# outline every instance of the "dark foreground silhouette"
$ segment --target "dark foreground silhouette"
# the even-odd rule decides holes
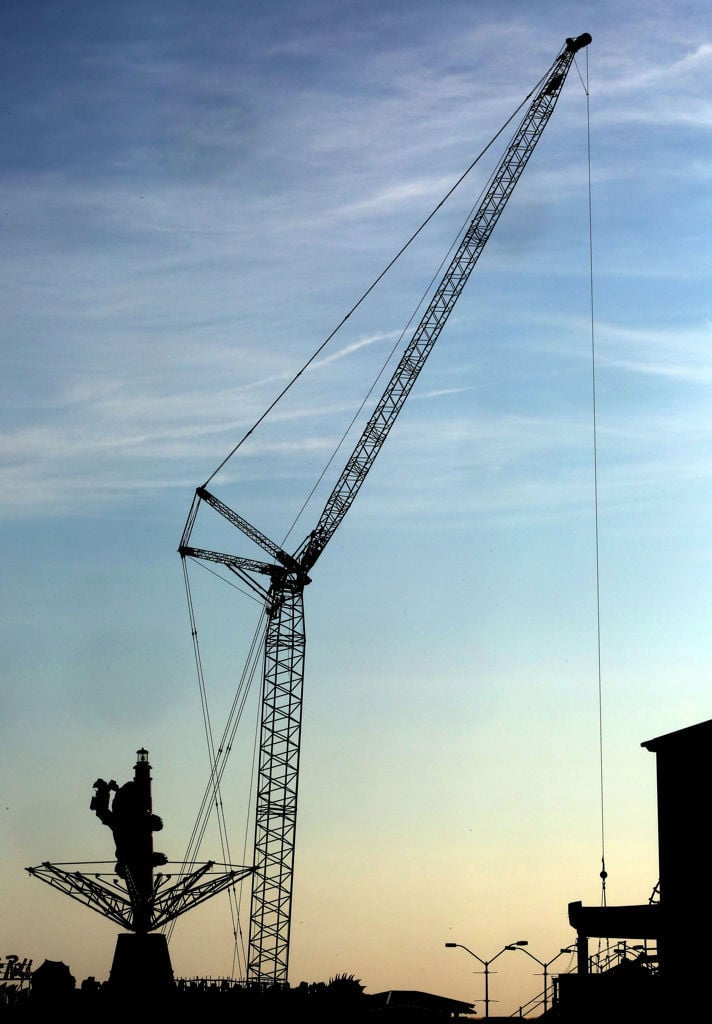
[[[659,881],[646,904],[585,906],[579,900],[568,904],[568,923],[576,931],[577,972],[559,975],[545,1018],[563,1024],[686,1024],[709,1019],[709,923],[712,918],[712,897],[709,885],[709,829],[706,796],[712,784],[712,719],[644,742],[641,746],[656,755],[658,816]],[[346,974],[321,985],[277,986],[263,990],[226,984],[202,986],[176,983],[167,963],[148,956],[153,939],[164,937],[149,932],[120,935],[109,984],[76,986],[67,966],[46,964],[32,974],[31,988],[0,1004],[0,1024],[11,1018],[29,1021],[68,1016],[76,1024],[86,1021],[120,1024],[196,1012],[218,1022],[226,1015],[268,1022],[289,1018],[346,1022],[436,1022],[474,1014],[474,1006],[422,993],[385,993],[367,997],[360,982]],[[644,951],[634,959],[625,956],[603,967],[589,951],[590,939],[612,939],[627,949]]]
[[[252,989],[226,982],[179,982],[162,992],[153,990],[118,992],[89,978],[77,988],[67,966],[59,963],[28,991],[20,992],[0,1005],[0,1022],[45,1021],[65,1018],[75,1024],[126,1024],[145,1021],[168,1021],[182,1019],[187,1012],[211,1024],[225,1020],[259,1021],[265,1024],[302,1019],[313,1022],[375,1023],[384,1018],[393,1023],[415,1021],[424,1024],[441,1024],[461,1015],[474,1013],[471,1005],[425,993],[404,992],[364,995],[362,983],[350,975],[340,975],[325,982],[278,988]]]

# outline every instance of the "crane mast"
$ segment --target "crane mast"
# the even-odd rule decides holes
[[[314,527],[292,557],[204,488],[198,488],[179,547],[180,556],[222,563],[264,597],[267,619],[264,645],[259,753],[255,819],[254,865],[246,981],[257,984],[287,984],[288,974],[305,649],[306,643],[303,595],[312,568],[347,513],[394,424],[550,118],[576,53],[592,41],[588,32],[568,40],[541,81],[487,187],[485,193],[402,356],[364,428]],[[188,544],[200,501],[207,503],[271,556],[273,562],[263,562],[193,547]],[[267,588],[258,577],[271,578]]]

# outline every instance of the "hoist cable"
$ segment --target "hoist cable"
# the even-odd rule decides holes
[[[598,707],[598,742],[600,807],[601,877],[601,905],[606,906],[606,886],[607,874],[605,852],[605,805],[604,760],[603,697],[601,655],[600,569],[597,421],[594,280],[591,153],[590,114],[589,60],[587,50],[586,57],[586,82],[584,86],[586,100],[587,128],[588,207],[590,320],[591,352],[592,426],[593,460],[594,512],[595,574],[597,675]]]
[[[290,380],[249,429],[223,459],[206,480],[202,487],[206,487],[264,420],[334,337],[350,317],[361,305],[420,234],[508,126],[550,73],[550,68],[523,99],[517,107],[446,193],[443,197],[362,294],[337,325],[321,343],[310,357]]]

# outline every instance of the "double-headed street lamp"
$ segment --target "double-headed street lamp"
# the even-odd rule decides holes
[[[515,945],[518,948],[541,966],[543,970],[543,983],[544,987],[543,1000],[543,1011],[546,1015],[548,1008],[548,969],[551,964],[562,955],[572,951],[572,947],[562,948],[552,959],[547,962],[542,962],[527,949],[523,948],[524,943],[519,943]]]
[[[489,967],[503,952],[512,950],[526,946],[528,944],[527,940],[519,940],[504,946],[497,954],[487,960],[483,959],[467,947],[458,943],[450,942],[445,943],[445,948],[461,948],[480,962],[484,966],[485,984],[485,1018],[489,1018]]]

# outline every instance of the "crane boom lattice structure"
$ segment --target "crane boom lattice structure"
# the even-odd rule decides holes
[[[576,53],[592,41],[588,33],[568,40],[534,91],[534,95],[492,177],[484,195],[405,350],[328,499],[316,526],[291,556],[204,488],[198,487],[179,546],[180,555],[223,564],[264,598],[267,617],[264,651],[258,777],[255,818],[254,867],[246,980],[256,984],[287,984],[288,971],[305,651],[304,588],[311,581],[308,575],[351,506],[446,323],[553,112]],[[201,501],[205,502],[273,558],[270,563],[190,546],[190,537]],[[270,577],[267,589],[258,577]]]

